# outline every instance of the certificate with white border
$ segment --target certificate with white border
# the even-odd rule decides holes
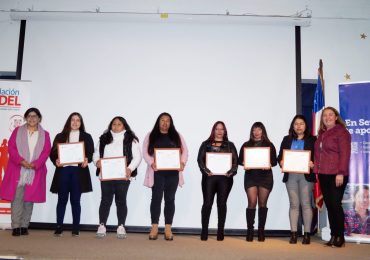
[[[244,150],[244,168],[247,169],[267,169],[271,168],[270,155],[270,147],[245,147]]]
[[[154,151],[154,158],[157,170],[179,170],[181,169],[180,156],[181,153],[179,148],[155,148]]]
[[[71,143],[58,143],[58,157],[60,165],[64,165],[77,164],[83,163],[85,158],[85,151],[84,142],[75,142]]]
[[[112,157],[108,158],[103,158],[100,160],[101,168],[100,167],[101,175],[101,179],[102,181],[113,180],[122,180],[126,179],[127,175],[127,164],[126,157]]]
[[[225,175],[232,167],[232,153],[223,153],[207,152],[206,155],[206,166],[210,171],[212,173],[215,175]]]
[[[300,173],[305,174],[309,174],[310,170],[309,163],[311,159],[311,151],[305,150],[294,150],[284,149],[283,152],[283,159],[282,172]]]

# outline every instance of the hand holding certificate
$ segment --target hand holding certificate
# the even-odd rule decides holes
[[[154,158],[157,171],[158,170],[181,170],[180,155],[180,149],[178,148],[155,148],[154,151]]]
[[[101,178],[102,181],[113,180],[126,180],[127,178],[127,164],[126,157],[114,157],[110,158],[103,158],[100,160]]]
[[[217,175],[226,175],[229,170],[231,169],[232,165],[232,153],[217,153],[207,152],[206,155],[206,167],[210,170],[212,174]]]
[[[77,164],[84,163],[85,157],[85,153],[84,142],[78,142],[74,143],[59,143],[58,146],[58,155],[59,163],[60,165],[64,165]]]
[[[244,168],[247,169],[267,169],[271,168],[270,155],[270,147],[245,147],[244,150]]]
[[[310,169],[309,164],[310,166],[311,151],[301,150],[292,150],[284,149],[283,152],[283,159],[282,172],[301,173],[305,174],[309,174],[310,173]]]

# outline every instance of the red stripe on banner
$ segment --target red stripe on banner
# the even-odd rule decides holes
[[[0,208],[0,214],[6,215],[4,214],[10,215],[11,213],[11,208]]]

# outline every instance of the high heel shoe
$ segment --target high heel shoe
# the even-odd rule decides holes
[[[246,241],[251,242],[253,241],[254,230],[252,229],[247,229],[247,232]]]
[[[291,232],[291,235],[289,243],[292,244],[297,244],[297,232]]]
[[[337,237],[332,235],[330,239],[326,244],[325,242],[325,246],[332,247],[335,239]]]
[[[334,238],[333,246],[336,247],[340,248],[341,247],[345,247],[345,240],[343,235],[339,236],[337,236],[335,240]]]

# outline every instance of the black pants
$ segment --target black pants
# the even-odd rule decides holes
[[[152,224],[158,224],[160,215],[161,207],[161,203],[164,194],[164,199],[165,203],[164,208],[165,224],[172,224],[175,211],[175,196],[177,189],[179,181],[179,176],[178,172],[173,172],[159,171],[154,173],[154,184],[152,188],[152,199],[150,207],[151,217]]]
[[[209,220],[215,195],[217,194],[218,221],[218,228],[223,229],[225,224],[227,209],[227,200],[230,192],[233,185],[233,178],[229,178],[225,176],[212,176],[208,177],[203,177],[202,181],[203,199],[204,202],[202,208],[202,228],[208,228]]]
[[[336,187],[335,180],[337,175],[318,174],[320,186],[323,196],[324,201],[327,208],[328,213],[328,217],[332,236],[344,236],[344,214],[342,206],[342,200],[345,189],[348,182],[348,176],[344,177],[343,183],[340,187]]]
[[[109,215],[110,208],[113,201],[113,197],[115,196],[115,200],[117,211],[118,225],[125,225],[127,214],[127,194],[130,183],[130,181],[120,180],[113,180],[111,181],[101,181],[101,195],[102,193],[101,201],[99,209],[99,223],[106,225],[107,220]]]

